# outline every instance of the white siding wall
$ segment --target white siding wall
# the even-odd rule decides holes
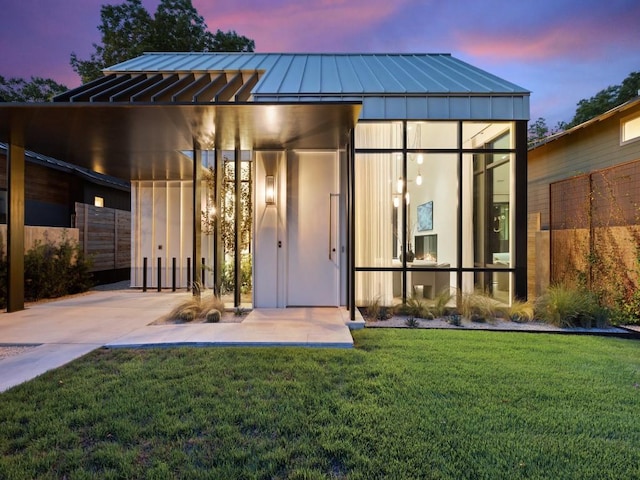
[[[161,257],[161,282],[163,288],[172,288],[172,259],[176,257],[176,288],[187,288],[187,259],[192,257],[192,225],[193,217],[192,194],[192,182],[184,181],[133,181],[131,185],[132,217],[132,251],[131,286],[136,287],[143,287],[142,259],[147,258],[147,288],[157,288],[157,260]],[[207,265],[212,265],[213,256],[211,237],[202,235],[202,254]],[[211,287],[211,274],[207,272],[206,285]],[[201,259],[196,259],[197,268],[201,268]],[[192,259],[191,264],[193,270],[194,264]]]

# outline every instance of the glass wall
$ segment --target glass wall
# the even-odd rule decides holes
[[[236,152],[227,150],[215,152],[206,152],[207,168],[203,180],[203,192],[204,196],[202,218],[203,244],[202,251],[215,250],[213,265],[207,265],[208,272],[204,272],[205,286],[210,286],[209,278],[215,279],[215,289],[227,306],[252,306],[252,244],[253,196],[252,192],[253,174],[251,151],[240,151],[240,163],[236,162]]]
[[[361,122],[356,126],[355,139],[355,289],[357,305],[365,305],[374,301],[384,305],[400,303],[413,296],[432,299],[442,290],[470,292],[479,289],[487,291],[502,301],[509,302],[511,297],[514,199],[513,183],[514,147],[513,122],[408,121],[404,122]]]

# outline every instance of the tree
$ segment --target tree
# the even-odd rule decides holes
[[[202,16],[200,16],[192,5],[191,0],[163,0],[158,7],[155,15],[153,29],[151,33],[153,51],[169,52],[176,51],[209,51],[213,43],[213,35],[209,32]]]
[[[31,77],[29,81],[19,78],[12,78],[6,79],[0,75],[0,97],[3,101],[10,102],[45,102],[50,101],[55,96],[68,90],[67,87],[52,80],[39,77]]]
[[[539,117],[536,121],[529,125],[528,132],[528,144],[531,145],[536,143],[549,135],[549,129],[546,123],[546,121],[543,117]]]
[[[151,45],[149,37],[152,26],[152,18],[142,5],[140,0],[126,0],[122,5],[102,5],[101,10],[101,24],[98,28],[102,35],[102,45],[93,44],[95,52],[91,54],[90,60],[80,60],[75,53],[71,54],[71,66],[80,76],[84,83],[102,77],[101,71],[108,66],[119,63],[141,54]]]
[[[589,99],[583,99],[578,102],[576,111],[572,120],[567,125],[567,129],[585,122],[614,108],[636,97],[640,89],[640,72],[632,72],[623,81],[621,85],[610,86],[600,91],[595,95]]]
[[[530,146],[534,145],[549,136],[560,132],[566,129],[566,122],[558,122],[555,128],[551,129],[547,126],[546,121],[543,117],[539,117],[536,121],[529,125],[528,134],[528,145]]]
[[[145,52],[174,52],[193,51],[197,52],[218,51],[252,52],[256,46],[254,41],[238,34],[234,31],[223,32],[218,29],[215,35],[210,32],[204,20],[193,6],[191,0],[161,0],[153,19],[142,5],[140,0],[126,0],[121,5],[102,5],[101,10],[101,24],[98,28],[102,35],[102,45],[93,44],[95,50],[89,60],[80,60],[75,53],[71,54],[71,65],[85,83],[102,76],[101,71],[105,68],[138,56]]]
[[[243,36],[239,36],[236,32],[231,30],[225,33],[218,29],[216,33],[213,37],[213,46],[211,51],[228,52],[253,52],[255,48],[255,42]]]

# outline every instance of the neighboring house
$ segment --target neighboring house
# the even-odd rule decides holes
[[[640,124],[640,96],[595,118],[564,132],[549,137],[529,150],[529,192],[528,203],[529,225],[529,292],[538,296],[549,283],[568,279],[572,270],[586,276],[581,281],[598,282],[594,275],[604,277],[608,267],[616,268],[616,277],[622,278],[625,271],[636,268],[633,261],[636,256],[634,240],[626,237],[640,222]],[[620,248],[626,252],[615,254],[602,249]],[[614,263],[608,266],[601,263],[606,256]]]
[[[270,307],[346,305],[354,316],[356,305],[397,303],[417,294],[431,299],[443,288],[452,292],[485,289],[505,303],[515,297],[526,298],[526,210],[528,91],[446,54],[307,54],[153,53],[107,68],[104,78],[58,96],[53,106],[0,106],[0,140],[23,134],[46,153],[65,151],[70,162],[132,181],[132,286],[176,284],[183,287],[195,279],[213,287],[234,306]],[[28,127],[12,121],[11,112],[29,120]],[[19,141],[14,156],[21,157]]]
[[[101,249],[93,248],[97,240],[91,241],[91,235],[104,237],[100,224],[95,221],[97,216],[94,211],[90,219],[84,212],[90,212],[93,205],[105,208],[101,216],[115,216],[118,211],[130,224],[130,182],[94,172],[82,167],[30,151],[25,151],[25,212],[24,224],[30,226],[72,228],[82,227],[79,233],[80,245],[88,255],[94,258],[93,274],[97,282],[129,279],[130,251],[130,226],[126,224],[126,229],[121,229],[121,248],[126,260],[126,266],[121,259],[117,267],[114,263],[104,262],[100,258],[103,249],[112,251],[113,247],[101,245]],[[7,144],[0,142],[0,224],[7,224]],[[76,218],[80,211],[83,218]]]

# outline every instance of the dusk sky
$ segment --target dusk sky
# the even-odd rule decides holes
[[[487,0],[483,1],[449,0],[193,0],[193,5],[204,18],[210,30],[233,30],[256,41],[256,52],[296,52],[447,53],[531,90],[531,118],[544,117],[551,128],[560,120],[570,121],[578,100],[591,97],[600,90],[621,82],[629,73],[640,70],[640,2],[636,0]],[[79,86],[80,80],[69,64],[70,53],[74,52],[82,59],[88,59],[93,50],[92,43],[99,43],[100,6],[107,3],[118,4],[119,0],[0,0],[2,7],[2,26],[0,30],[0,76],[27,78],[34,76],[51,78],[69,87]],[[142,0],[143,5],[153,16],[160,0]]]

